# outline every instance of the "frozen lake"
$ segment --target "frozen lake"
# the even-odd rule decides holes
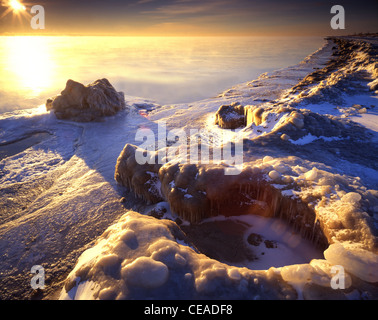
[[[299,63],[305,57],[318,49],[324,41],[321,37],[139,37],[0,37],[0,113],[13,110],[35,107],[46,102],[47,98],[62,91],[68,78],[87,84],[99,78],[108,78],[118,91],[122,91],[127,95],[149,98],[161,104],[186,103],[217,95],[226,89],[236,84],[255,79],[262,73],[285,67]]]

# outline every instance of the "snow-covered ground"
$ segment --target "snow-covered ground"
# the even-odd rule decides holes
[[[298,65],[261,75],[258,79],[234,86],[217,97],[186,104],[160,106],[146,99],[126,96],[127,109],[114,116],[95,123],[80,123],[58,120],[42,107],[8,113],[0,115],[0,154],[4,157],[0,162],[0,266],[1,298],[26,297],[33,291],[30,287],[30,267],[41,264],[45,269],[47,287],[45,297],[67,299],[195,299],[199,298],[226,299],[256,299],[377,298],[378,262],[376,237],[378,217],[377,94],[367,86],[377,75],[376,61],[369,61],[363,51],[351,56],[349,62],[323,75],[319,81],[307,82],[299,89],[293,90],[301,80],[316,70],[322,70],[335,55],[335,42],[329,39],[325,45]],[[117,159],[126,143],[139,145],[135,138],[138,129],[149,129],[158,136],[158,123],[165,122],[168,129],[201,130],[205,136],[234,138],[235,134],[214,126],[214,116],[219,107],[234,102],[263,109],[260,123],[251,121],[236,137],[244,140],[244,170],[253,167],[263,174],[266,182],[285,198],[306,202],[316,216],[311,226],[295,227],[283,219],[249,215],[238,217],[213,217],[201,223],[215,225],[224,220],[231,229],[211,230],[229,236],[251,252],[251,258],[240,261],[217,260],[202,253],[184,227],[190,228],[190,223],[182,220],[165,199],[154,205],[148,204],[131,191],[117,184],[114,175]],[[312,235],[304,239],[303,235],[308,228],[322,231],[330,247],[319,249],[311,239]],[[331,288],[335,264],[345,268],[345,291]],[[194,196],[185,188],[180,188],[187,202]],[[20,149],[17,154],[7,153],[15,142]],[[45,132],[42,141],[29,138]],[[241,233],[229,235],[233,225]],[[167,184],[173,189],[178,188],[173,180]],[[378,40],[372,38],[368,42],[376,46]],[[244,194],[246,202],[257,203]],[[152,213],[162,212],[158,220]]]

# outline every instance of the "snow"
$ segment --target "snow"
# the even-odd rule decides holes
[[[355,122],[358,123],[367,128],[374,131],[375,132],[377,132],[378,114],[377,112],[373,113],[372,112],[368,112],[365,114],[353,116],[349,117]]]
[[[254,270],[266,270],[272,267],[280,267],[292,264],[308,263],[315,258],[322,258],[323,256],[321,251],[313,247],[309,241],[302,238],[298,232],[297,232],[282,220],[262,217],[251,215],[235,217],[231,220],[245,223],[249,226],[244,233],[244,238],[247,240],[248,235],[252,233],[259,234],[265,239],[270,241],[275,245],[271,246],[267,246],[263,241],[259,246],[253,248],[259,258],[255,261],[246,262],[245,265]]]
[[[95,284],[93,282],[89,281],[89,282],[78,283],[78,286],[71,290],[68,296],[61,300],[72,300],[76,298],[76,300],[91,300],[92,298],[92,294],[93,288]]]
[[[330,41],[298,65],[261,75],[257,80],[237,85],[216,97],[187,104],[162,106],[143,98],[125,96],[127,109],[114,116],[95,123],[77,123],[59,120],[39,107],[0,115],[0,142],[2,147],[40,132],[48,134],[43,140],[13,155],[0,160],[1,207],[0,246],[1,258],[0,271],[4,277],[25,273],[31,265],[43,263],[50,272],[56,263],[60,269],[66,264],[69,274],[63,285],[56,287],[62,299],[306,299],[309,289],[320,285],[331,296],[331,266],[340,265],[345,268],[348,291],[344,297],[355,299],[361,298],[362,288],[378,281],[378,263],[375,249],[378,199],[377,184],[378,175],[374,155],[374,142],[377,137],[376,93],[360,90],[359,94],[334,97],[332,89],[337,93],[339,83],[331,79],[312,84],[295,94],[289,90],[316,68],[322,68],[331,56],[334,43]],[[288,204],[287,220],[248,214],[237,217],[216,217],[204,221],[226,221],[244,226],[242,238],[246,247],[250,248],[258,259],[239,262],[217,261],[200,253],[178,226],[180,217],[183,226],[191,226],[172,206],[172,198],[180,194],[188,210],[198,197],[211,198],[222,186],[233,185],[216,178],[213,185],[200,188],[206,170],[200,166],[193,176],[197,193],[193,192],[194,185],[185,184],[186,174],[170,169],[175,175],[166,180],[149,168],[145,172],[154,183],[145,185],[143,189],[148,195],[159,190],[160,200],[152,206],[134,196],[138,191],[131,192],[115,183],[114,172],[118,157],[127,143],[135,144],[135,133],[140,128],[147,128],[158,134],[158,121],[166,121],[167,129],[179,128],[185,131],[200,129],[206,142],[214,141],[216,150],[224,139],[245,139],[243,170],[258,172],[271,189],[251,190],[247,184],[237,185],[246,202],[263,208],[269,200],[258,201],[247,192],[267,192],[266,196],[277,200],[277,206]],[[238,133],[225,131],[214,124],[214,115],[222,104],[229,105],[236,102],[250,107],[250,124]],[[320,229],[328,243],[327,248],[316,248],[313,242]],[[327,123],[333,132],[316,132],[316,123]],[[292,209],[299,203],[305,203],[314,215],[305,215],[302,209]],[[260,235],[262,241],[257,245],[251,244],[247,238],[252,234]],[[161,213],[160,219],[148,216],[153,211]],[[359,83],[367,88],[370,81],[362,79]],[[175,158],[165,169],[174,168]],[[341,69],[341,74],[346,76],[348,70]],[[356,277],[365,282],[352,281]]]
[[[340,137],[333,137],[315,136],[310,133],[305,136],[297,140],[293,140],[289,139],[290,142],[296,145],[303,145],[311,143],[317,140],[321,139],[324,141],[338,141],[344,139]]]

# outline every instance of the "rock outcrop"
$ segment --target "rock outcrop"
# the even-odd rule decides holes
[[[117,92],[107,79],[100,79],[86,86],[78,82],[71,80],[67,80],[66,87],[60,94],[53,98],[46,101],[46,110],[53,110],[58,119],[65,119],[80,122],[84,122],[97,121],[106,116],[110,116],[114,115],[119,111],[125,108],[124,94],[121,92]]]
[[[246,126],[245,125],[244,107],[238,103],[234,103],[230,105],[222,105],[218,110],[215,116],[215,124],[220,126],[221,128],[226,129],[235,129]]]

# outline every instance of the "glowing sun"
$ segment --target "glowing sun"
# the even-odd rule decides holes
[[[24,5],[19,1],[15,0],[10,0],[8,4],[10,8],[11,8],[13,12],[25,11],[26,9]]]
[[[0,17],[1,19],[10,13],[12,13],[12,15],[18,17],[18,18],[21,22],[21,16],[29,16],[29,15],[24,4],[20,1],[16,0],[7,0],[9,1],[4,0],[6,1],[1,1],[1,2],[0,6],[7,7],[7,8]]]

